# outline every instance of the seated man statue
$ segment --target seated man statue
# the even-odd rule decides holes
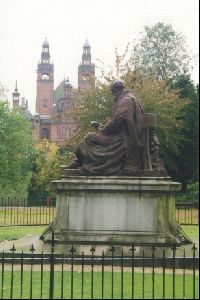
[[[63,173],[67,175],[68,173],[67,169],[77,169],[77,173],[80,175],[92,176],[96,175],[103,176],[113,176],[128,175],[132,176],[137,175],[141,175],[142,170],[156,168],[157,166],[154,154],[154,164],[149,164],[146,168],[144,146],[146,146],[144,139],[144,126],[145,114],[140,103],[129,91],[125,91],[123,82],[118,80],[111,85],[111,90],[114,97],[114,107],[111,120],[105,127],[101,128],[97,122],[92,122],[92,125],[98,130],[95,132],[91,132],[86,135],[84,139],[75,150],[76,158],[69,166],[63,166]],[[155,133],[151,134],[153,138],[152,142],[149,140],[147,147],[153,144],[155,150]],[[155,152],[148,149],[148,155]]]

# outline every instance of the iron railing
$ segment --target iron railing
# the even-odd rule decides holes
[[[7,226],[17,226],[40,225],[47,225],[53,220],[55,212],[56,199],[52,197],[43,197],[29,201],[26,199],[0,199],[0,227]]]
[[[176,217],[178,222],[182,225],[199,225],[199,204],[198,199],[199,198],[195,197],[195,193],[177,193],[176,196]]]
[[[0,199],[0,227],[7,226],[18,226],[41,225],[48,225],[53,219],[55,215],[56,207],[56,198],[50,197],[43,197],[29,201],[26,199]],[[197,204],[191,199],[184,197],[186,196],[178,194],[176,201],[176,217],[178,222],[182,225],[199,225],[199,208]]]
[[[198,284],[198,272],[199,258],[197,258],[197,250],[195,245],[190,245],[189,250],[183,249],[181,254],[176,245],[167,246],[151,244],[145,246],[138,244],[119,244],[115,245],[110,243],[100,251],[99,247],[103,247],[103,243],[99,244],[93,244],[88,248],[80,253],[80,244],[68,245],[68,249],[65,254],[55,254],[54,238],[52,238],[51,250],[50,253],[36,253],[33,245],[28,253],[22,252],[17,254],[14,244],[9,253],[0,252],[0,299],[7,299],[99,299],[156,299],[199,299]],[[82,246],[89,246],[89,242]]]

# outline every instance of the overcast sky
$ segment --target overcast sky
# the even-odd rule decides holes
[[[29,101],[29,107],[31,112],[35,113],[36,83],[36,74],[37,64],[40,58],[42,44],[46,36],[50,45],[51,60],[54,64],[55,88],[64,77],[68,77],[73,86],[77,88],[77,69],[81,59],[83,45],[87,37],[91,46],[92,60],[95,64],[97,58],[101,59],[107,65],[113,66],[115,46],[122,54],[125,49],[128,42],[132,43],[134,39],[138,39],[145,25],[152,25],[159,21],[171,24],[175,30],[182,33],[185,37],[190,51],[194,54],[198,55],[198,47],[199,41],[198,0],[39,0],[0,0],[0,81],[8,90],[7,96],[11,101],[11,95],[15,86],[15,80],[17,80],[20,93]],[[198,67],[196,66],[192,74],[192,79],[198,83]]]

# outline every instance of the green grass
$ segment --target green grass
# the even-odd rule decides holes
[[[190,225],[183,225],[181,226],[182,228],[185,232],[190,238],[198,238],[199,236],[199,226],[197,225],[194,226]]]
[[[27,235],[28,234],[37,234],[35,235],[43,234],[41,233],[45,230],[46,226],[17,226],[15,227],[0,227],[0,241],[7,240],[16,240]]]
[[[44,231],[47,226],[12,226],[10,227],[0,227],[0,241],[7,240],[15,240],[20,238],[28,234],[38,234],[36,235],[42,234],[43,230]],[[193,225],[195,226],[188,225],[184,225],[186,226],[182,226],[183,229],[188,236],[192,238],[198,238],[199,236],[199,226]]]
[[[31,280],[31,271],[23,271],[23,291],[22,298],[27,299],[33,298],[34,299],[48,299],[49,293],[49,272],[43,272],[43,283],[41,287],[41,273],[38,271],[33,271]],[[152,284],[152,274],[148,273],[144,273],[144,279],[142,273],[135,273],[134,282],[135,289],[134,294],[135,299],[143,299],[143,281],[144,283],[144,298],[148,299],[152,299],[152,293],[153,289]],[[185,296],[183,289],[183,277],[181,274],[175,276],[175,297],[179,299],[194,299],[193,294],[193,275],[187,274],[185,278]],[[127,299],[131,299],[132,295],[132,276],[131,272],[123,272],[123,298]],[[80,299],[82,291],[82,272],[73,272],[73,299]],[[63,274],[63,299],[72,299],[71,288],[72,285],[71,272],[65,271]],[[102,299],[102,273],[98,272],[93,272],[93,283],[94,281],[93,289],[94,293],[93,297],[96,299]],[[122,277],[121,272],[114,272],[113,283],[114,283],[113,294],[114,299],[122,299]],[[155,273],[154,290],[155,292],[154,299],[163,299],[163,275]],[[11,272],[6,271],[4,272],[3,287],[3,298],[7,299],[11,298]],[[112,276],[112,272],[104,272],[104,299],[111,299]],[[54,299],[61,299],[62,285],[62,272],[56,271],[54,277],[55,282],[54,285]],[[20,299],[21,275],[20,271],[14,271],[13,288],[13,293],[12,297],[15,299]],[[84,272],[84,282],[83,299],[91,299],[91,291],[92,281],[90,272]],[[173,299],[173,285],[172,274],[165,274],[165,299]],[[196,290],[195,299],[198,299],[198,279],[196,276],[195,284]],[[30,283],[32,279],[33,286],[32,295],[30,293]],[[1,293],[2,282],[1,273],[0,278],[0,291]]]

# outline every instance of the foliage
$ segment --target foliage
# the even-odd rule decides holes
[[[108,120],[112,113],[113,97],[109,88],[107,84],[97,80],[91,84],[90,88],[82,92],[81,97],[81,102],[82,104],[80,108],[75,112],[74,116],[80,124],[79,129],[76,134],[67,144],[66,146],[74,148],[81,140],[88,131],[92,131],[95,129],[91,125],[91,121],[96,121],[105,124]]]
[[[194,192],[199,191],[199,182],[196,182],[188,184],[187,189],[188,192]]]
[[[156,74],[158,79],[163,79],[172,78],[185,72],[188,72],[190,64],[191,58],[188,53],[184,37],[183,38],[182,34],[175,31],[170,24],[166,24],[159,22],[152,26],[144,26],[145,31],[139,41],[134,47],[133,58],[135,67],[143,70],[143,74],[149,75]]]
[[[31,126],[30,122],[25,119],[18,111],[11,111],[8,106],[7,102],[0,100],[0,167],[0,196],[5,196],[7,197],[15,195],[21,196],[25,196],[27,191],[28,185],[30,180],[31,172],[32,143],[31,132]],[[4,96],[0,97],[3,98]]]
[[[68,152],[60,153],[60,149],[58,145],[51,143],[47,140],[44,140],[39,143],[35,145],[35,155],[33,167],[33,174],[31,179],[31,183],[29,187],[29,195],[41,196],[46,195],[54,195],[55,191],[51,182],[55,180],[60,178],[60,165],[64,163],[69,154]]]
[[[179,149],[178,148],[179,143],[181,143],[184,137],[180,135],[180,131],[183,125],[183,109],[186,104],[186,100],[181,100],[179,96],[175,91],[171,90],[168,86],[168,82],[164,80],[158,80],[155,75],[150,76],[146,77],[139,72],[128,72],[124,77],[125,85],[135,96],[139,98],[146,112],[156,113],[157,119],[157,125],[156,130],[160,141],[161,147],[160,151],[161,155],[165,162],[172,163],[169,155],[169,151],[174,153],[178,153]]]
[[[174,158],[176,161],[177,169],[172,171],[172,175],[178,180],[182,183],[184,192],[186,191],[188,182],[192,181],[196,181],[198,178],[198,157],[199,151],[198,146],[199,134],[198,130],[199,110],[199,100],[198,89],[191,80],[189,75],[184,74],[174,79],[171,85],[172,88],[177,90],[181,98],[186,98],[188,99],[187,103],[184,108],[184,113],[183,126],[180,134],[185,137],[182,143],[178,145],[179,149],[179,155],[174,154]]]

